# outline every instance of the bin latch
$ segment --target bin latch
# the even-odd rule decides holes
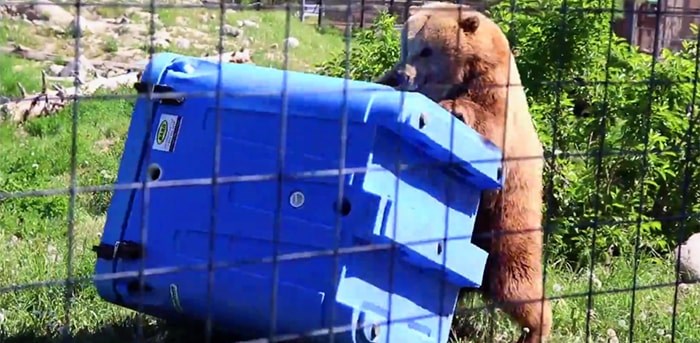
[[[103,243],[97,246],[93,246],[92,249],[96,254],[99,259],[110,260],[120,259],[133,260],[142,258],[142,245],[131,241],[117,241],[114,245]]]
[[[152,85],[146,82],[135,82],[134,87],[139,94],[149,93],[149,89],[153,93],[174,93],[175,91],[173,87],[167,85],[159,84]],[[178,106],[185,102],[185,97],[180,95],[169,95],[167,96],[159,96],[158,99],[161,104],[164,104]]]

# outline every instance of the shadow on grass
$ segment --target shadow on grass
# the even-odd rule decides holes
[[[144,323],[140,328],[136,319],[131,319],[92,330],[81,330],[72,333],[72,337],[66,340],[58,333],[51,335],[45,335],[33,332],[22,332],[10,335],[0,332],[0,343],[62,343],[66,342],[83,343],[119,343],[132,342],[155,343],[190,343],[207,341],[206,331],[203,325],[188,323]],[[231,334],[214,332],[208,342],[214,343],[235,342],[243,338]]]

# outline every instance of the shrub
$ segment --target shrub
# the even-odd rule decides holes
[[[318,66],[320,74],[337,77],[348,77],[354,80],[370,81],[378,77],[398,61],[400,54],[400,35],[395,28],[395,17],[385,11],[379,13],[368,29],[355,30],[350,38],[350,49],[344,49],[335,54],[328,60]]]
[[[510,9],[510,2],[501,2],[491,7],[488,12],[506,33],[516,54],[519,69],[536,126],[547,151],[545,172],[547,249],[551,257],[579,264],[590,262],[591,250],[595,246],[597,260],[620,254],[666,252],[675,244],[677,236],[684,240],[689,233],[699,231],[699,223],[683,217],[700,211],[698,180],[700,176],[694,165],[697,158],[691,147],[698,147],[697,131],[689,129],[697,118],[695,106],[696,82],[695,43],[686,43],[680,52],[661,51],[656,61],[612,33],[610,26],[613,16],[609,3],[592,0],[526,0],[518,2],[518,8]],[[370,28],[355,32],[349,57],[349,78],[369,81],[379,76],[396,62],[399,56],[399,35],[390,16],[383,13]],[[345,75],[345,53],[339,53],[319,66],[322,74],[340,77]]]

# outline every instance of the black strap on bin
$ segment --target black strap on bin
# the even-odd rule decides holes
[[[166,85],[158,84],[154,85],[144,82],[136,82],[134,85],[135,90],[140,94],[150,93],[149,92],[150,89],[152,93],[170,93],[175,92],[174,88],[170,86]],[[172,97],[162,97],[159,99],[160,103],[168,105],[178,106],[182,104],[185,100],[184,96],[174,96]]]
[[[92,249],[96,254],[99,259],[107,260],[109,261],[119,259],[134,260],[142,258],[142,245],[131,241],[117,241],[114,245],[103,243],[97,246],[93,246]]]

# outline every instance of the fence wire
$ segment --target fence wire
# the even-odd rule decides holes
[[[236,342],[276,342],[285,340],[310,339],[333,342],[339,339],[336,333],[349,332],[359,328],[355,325],[329,325],[325,329],[279,335],[278,317],[291,314],[279,312],[279,285],[285,281],[280,279],[281,263],[333,256],[331,285],[338,286],[342,268],[341,257],[370,252],[387,251],[393,256],[401,247],[436,246],[442,250],[447,238],[341,246],[342,239],[353,229],[343,221],[343,204],[346,201],[346,177],[386,171],[384,168],[346,166],[349,140],[349,106],[347,102],[351,92],[377,92],[369,86],[366,90],[350,86],[351,72],[354,67],[350,59],[355,30],[371,27],[371,20],[378,8],[387,9],[398,18],[396,30],[409,15],[409,7],[423,3],[412,1],[330,0],[283,2],[277,0],[243,3],[203,0],[201,3],[158,3],[154,0],[144,4],[139,2],[62,2],[63,3],[7,1],[0,2],[0,7],[53,6],[54,4],[74,11],[78,28],[86,8],[141,8],[151,14],[148,21],[148,59],[151,61],[156,53],[156,13],[164,9],[206,9],[217,12],[216,59],[208,58],[218,64],[215,92],[148,92],[145,94],[82,94],[75,88],[73,93],[44,94],[40,100],[45,102],[75,100],[70,103],[71,127],[69,180],[66,188],[0,190],[0,207],[26,199],[67,196],[65,278],[2,282],[0,285],[0,315],[12,295],[63,286],[63,317],[59,329],[47,338],[27,338],[8,329],[13,317],[0,316],[1,342],[56,341],[86,341],[76,328],[75,315],[84,316],[84,313],[75,313],[75,304],[92,295],[85,295],[98,282],[137,279],[139,299],[133,336],[117,338],[121,341],[129,340],[138,342],[166,341],[150,331],[145,313],[148,307],[153,312],[153,305],[146,305],[148,277],[180,274],[184,272],[207,272],[206,299],[187,299],[188,302],[205,304],[207,316],[203,321],[203,340],[209,343],[223,339],[216,335],[214,308],[227,300],[214,298],[215,271],[247,266],[272,264],[272,293],[269,295],[271,322],[263,324],[269,327],[265,336],[244,339],[225,337],[223,340]],[[547,79],[545,75],[521,74],[525,86],[553,89],[552,114],[537,125],[551,125],[551,140],[544,145],[544,156],[511,156],[509,162],[544,158],[547,171],[544,183],[542,227],[521,229],[516,234],[543,232],[544,248],[557,244],[552,235],[567,221],[566,229],[575,232],[573,240],[591,239],[585,268],[587,280],[585,290],[552,295],[547,286],[549,266],[560,264],[561,256],[552,256],[547,248],[543,252],[542,282],[545,290],[540,300],[510,299],[516,302],[539,302],[546,298],[554,308],[552,341],[590,341],[600,339],[601,333],[594,333],[594,298],[630,293],[629,312],[618,314],[630,322],[626,325],[628,342],[646,342],[650,337],[635,338],[635,329],[649,319],[640,319],[636,312],[640,291],[673,288],[670,342],[700,342],[700,332],[692,330],[691,324],[678,325],[681,311],[690,311],[680,306],[683,286],[694,281],[681,282],[681,257],[674,259],[674,280],[642,284],[638,274],[644,246],[648,245],[645,222],[655,221],[661,225],[679,225],[672,230],[674,241],[668,244],[672,247],[688,237],[688,226],[697,229],[698,210],[696,199],[698,193],[693,174],[697,163],[696,105],[700,33],[681,38],[695,42],[694,71],[674,79],[657,76],[660,60],[668,59],[660,50],[675,43],[660,34],[665,26],[659,18],[681,16],[695,19],[700,14],[700,8],[676,7],[662,0],[652,8],[616,9],[617,1],[599,1],[598,7],[575,7],[582,2],[563,0],[561,6],[522,6],[514,0],[509,3],[511,15],[520,14],[535,17],[557,12],[563,16],[577,14],[622,15],[622,20],[652,15],[655,19],[653,42],[641,48],[651,56],[649,78],[635,79],[611,75],[611,66],[622,63],[614,55],[615,33],[631,42],[639,41],[638,31],[617,33],[612,19],[605,35],[607,49],[602,81],[592,76],[588,80],[575,79],[570,74],[576,71],[563,57],[556,61],[556,80]],[[226,78],[236,75],[224,75],[222,66],[229,62],[224,60],[227,11],[284,12],[284,37],[292,37],[292,21],[302,21],[306,25],[341,27],[343,37],[345,86],[342,94],[319,87],[308,91],[320,97],[343,97],[336,141],[339,163],[337,168],[289,172],[287,142],[300,137],[291,137],[288,130],[289,106],[288,74],[283,79],[282,93],[263,89],[250,92],[227,93],[222,86],[228,82],[240,82]],[[81,162],[79,157],[78,131],[90,129],[81,125],[82,101],[103,101],[108,104],[119,99],[134,103],[143,101],[149,107],[143,111],[152,114],[158,99],[188,98],[212,98],[216,108],[214,146],[210,176],[190,179],[147,180],[137,182],[80,185]],[[212,187],[209,226],[206,229],[208,250],[206,263],[162,265],[153,268],[147,258],[139,259],[139,270],[94,274],[76,268],[76,207],[80,195],[118,192],[142,192],[139,242],[142,256],[150,251],[146,249],[152,236],[164,233],[148,224],[153,222],[148,218],[153,203],[150,191],[177,187]],[[222,99],[266,98],[281,97],[281,106],[278,113],[279,147],[275,156],[275,171],[266,174],[226,175],[222,173]],[[218,215],[223,207],[219,189],[235,184],[276,181],[273,226],[261,228],[272,232],[272,253],[266,257],[224,262],[216,260],[214,250],[222,220]],[[335,248],[285,252],[279,246],[283,227],[282,209],[287,196],[283,188],[286,182],[337,177],[334,228]],[[630,287],[596,289],[595,269],[602,267],[597,242],[603,234],[598,232],[600,227],[634,228],[631,256],[615,256],[632,263]],[[659,107],[654,107],[658,90],[681,86],[691,87],[692,98],[683,116],[687,122],[683,140],[676,145],[651,146],[650,139],[660,139],[651,133]],[[619,98],[611,96],[612,90],[623,86],[648,86],[644,113],[638,113],[639,122],[628,126],[641,127],[642,143],[633,148],[609,145],[605,139],[617,133],[608,132],[611,121],[620,119],[610,117],[611,108],[620,109]],[[565,99],[567,88],[591,89],[602,86],[602,99],[588,128],[597,141],[568,144],[559,126],[565,119],[557,116],[573,107]],[[630,191],[633,203],[621,204],[635,214],[629,218],[603,218],[602,213],[610,200],[606,161],[641,161],[641,181]],[[646,181],[652,179],[650,165],[657,163],[661,155],[675,154],[681,174],[669,176],[668,182],[679,184],[680,212],[645,215],[647,198],[652,198],[648,187],[657,187]],[[595,170],[591,195],[592,213],[567,209],[566,200],[553,191],[567,176],[575,182],[584,176],[573,177],[556,173],[572,163],[587,164],[592,159]],[[480,338],[462,336],[453,332],[431,333],[430,341],[444,342],[442,337],[450,337],[450,342],[512,342],[511,337],[496,331],[504,330],[496,321],[494,306],[505,305],[491,298],[484,306],[464,303],[456,307],[453,325],[458,323],[458,316],[477,321],[473,313],[490,310],[488,329]],[[393,198],[397,203],[401,197],[398,191],[401,173],[429,169],[436,174],[458,162],[408,164],[397,159],[392,171],[396,173]],[[569,299],[585,299],[585,317],[567,320],[569,307],[555,302]],[[74,38],[74,85],[85,82],[79,78],[80,59],[85,43],[81,34]],[[425,318],[425,316],[394,318],[398,314],[389,312],[385,330],[395,330],[397,322],[409,326]],[[3,103],[37,102],[38,98],[0,93]],[[394,258],[390,259],[389,270],[382,271],[389,277],[390,295],[396,283],[408,281],[395,279]],[[290,45],[282,44],[283,60],[279,69],[290,70]],[[143,115],[146,137],[152,137],[155,129],[152,115]],[[566,336],[566,331],[574,328],[562,328],[564,322],[573,327],[584,326],[583,336]],[[559,33],[581,28],[570,28],[566,19],[552,25]],[[323,310],[330,311],[324,323],[336,323],[337,314],[332,306]],[[143,166],[151,165],[151,149],[144,145]],[[445,237],[448,235],[449,209],[445,208]],[[443,280],[439,295],[449,291],[448,280]],[[111,340],[99,335],[87,339],[94,342]],[[472,239],[472,235],[452,235],[454,240]],[[528,29],[512,25],[508,28],[509,33]],[[473,7],[486,8],[495,4],[472,3]],[[469,161],[472,165],[495,162],[490,160]],[[393,223],[400,221],[398,211],[393,211]],[[391,309],[395,297],[389,295],[387,308]],[[2,52],[21,53],[19,46]],[[14,304],[20,308],[31,308],[33,304]],[[441,253],[444,272],[447,253]],[[440,308],[438,314],[452,311],[451,308]],[[396,156],[401,156],[401,145],[396,145]],[[0,186],[6,184],[0,169]],[[394,225],[392,238],[401,228]],[[99,306],[115,306],[100,300]],[[507,143],[505,134],[501,146],[518,143]],[[23,213],[16,213],[18,224]],[[10,22],[10,19],[0,16],[3,21]],[[180,340],[193,341],[189,336]],[[623,175],[618,182],[626,182]],[[11,228],[3,228],[10,235]],[[520,333],[517,329],[513,335],[517,337]],[[308,17],[316,17],[314,21],[307,20]],[[97,322],[108,321],[98,317]],[[664,335],[659,341],[668,341]],[[448,188],[443,191],[447,194],[451,192]],[[493,85],[492,87],[504,87],[505,85]]]

